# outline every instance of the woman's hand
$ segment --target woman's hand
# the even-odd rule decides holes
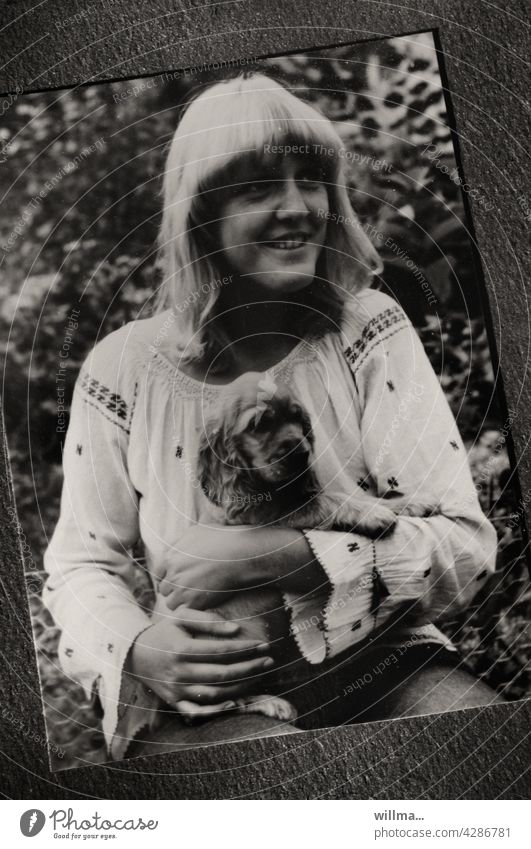
[[[154,574],[160,581],[158,589],[165,598],[168,608],[174,610],[181,604],[203,610],[223,604],[239,591],[260,588],[275,588],[303,594],[328,588],[327,579],[318,563],[314,559],[303,534],[299,531],[287,528],[264,528],[249,526],[212,526],[196,525],[189,528],[179,540],[179,550],[169,551],[164,561],[157,566]]]
[[[235,705],[230,700],[257,686],[256,676],[273,666],[274,660],[266,655],[269,645],[236,638],[239,628],[237,624],[222,620],[218,614],[184,608],[179,611],[179,618],[170,618],[156,623],[141,633],[134,642],[126,669],[132,675],[166,702],[175,707],[177,703],[180,710],[191,715],[210,715]]]

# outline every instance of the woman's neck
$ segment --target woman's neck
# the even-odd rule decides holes
[[[216,305],[217,344],[200,362],[181,364],[180,369],[193,378],[215,383],[227,383],[247,371],[265,371],[283,360],[300,341],[310,311],[312,298],[310,287],[291,296],[279,294],[275,297],[271,292],[258,291],[248,279],[238,280],[232,278],[231,285],[222,290]],[[240,295],[245,292],[245,301]]]
[[[254,291],[254,286],[244,279],[240,286],[236,285],[225,291],[218,302],[218,312],[224,331],[233,345],[241,349],[255,346],[261,337],[269,347],[275,342],[274,336],[290,338],[293,346],[298,341],[297,330],[302,324],[303,313],[307,308],[304,303],[305,299],[303,293],[297,293],[293,296],[279,294],[276,297],[269,292]],[[244,300],[238,295],[244,291],[246,296]]]
[[[257,336],[286,335],[296,334],[299,323],[297,316],[301,309],[290,305],[266,302],[261,304],[245,304],[234,308],[222,316],[223,327],[232,342],[238,345],[253,341]]]

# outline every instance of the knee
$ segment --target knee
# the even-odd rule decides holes
[[[485,682],[468,671],[458,668],[452,670],[448,678],[448,686],[459,703],[456,709],[470,707],[476,707],[486,705],[504,703],[506,700]]]
[[[399,715],[418,715],[477,707],[502,703],[506,700],[487,684],[467,671],[460,668],[441,664],[433,664],[412,679],[399,696]]]

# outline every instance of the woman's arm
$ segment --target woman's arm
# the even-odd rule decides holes
[[[157,567],[157,576],[160,580],[159,589],[169,609],[175,609],[182,603],[198,609],[221,608],[235,593],[257,589],[277,590],[284,596],[284,607],[292,609],[292,620],[296,622],[296,611],[300,605],[305,617],[314,623],[322,619],[323,606],[331,590],[331,585],[324,569],[314,557],[302,531],[285,528],[266,528],[246,526],[201,526],[190,527],[179,541],[179,547],[168,553],[166,561]],[[303,647],[298,640],[303,653],[310,662],[322,643],[321,633],[317,631],[318,641],[309,634]],[[259,616],[265,614],[261,607],[256,611]]]
[[[166,559],[155,568],[155,577],[160,581],[159,590],[166,598],[166,605],[173,610],[182,604],[198,609],[208,609],[222,604],[239,591],[273,587],[283,592],[292,592],[304,597],[330,588],[327,576],[316,559],[302,531],[285,528],[264,528],[257,526],[211,526],[191,526],[179,539],[179,545],[168,552]]]
[[[60,631],[59,658],[66,675],[81,683],[88,697],[98,697],[104,709],[103,728],[112,754],[118,757],[126,742],[114,738],[122,705],[132,698],[139,685],[122,677],[124,664],[135,638],[152,623],[133,597],[136,568],[130,552],[139,535],[137,495],[127,473],[127,451],[134,385],[123,365],[125,348],[124,328],[101,341],[87,358],[76,384],[63,455],[64,480],[60,516],[43,562],[48,576],[42,597]]]

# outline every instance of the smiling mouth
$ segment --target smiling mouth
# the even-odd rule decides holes
[[[264,242],[265,246],[277,250],[282,250],[286,251],[299,249],[307,244],[309,240],[308,235],[303,233],[294,233],[288,237],[270,241]]]

